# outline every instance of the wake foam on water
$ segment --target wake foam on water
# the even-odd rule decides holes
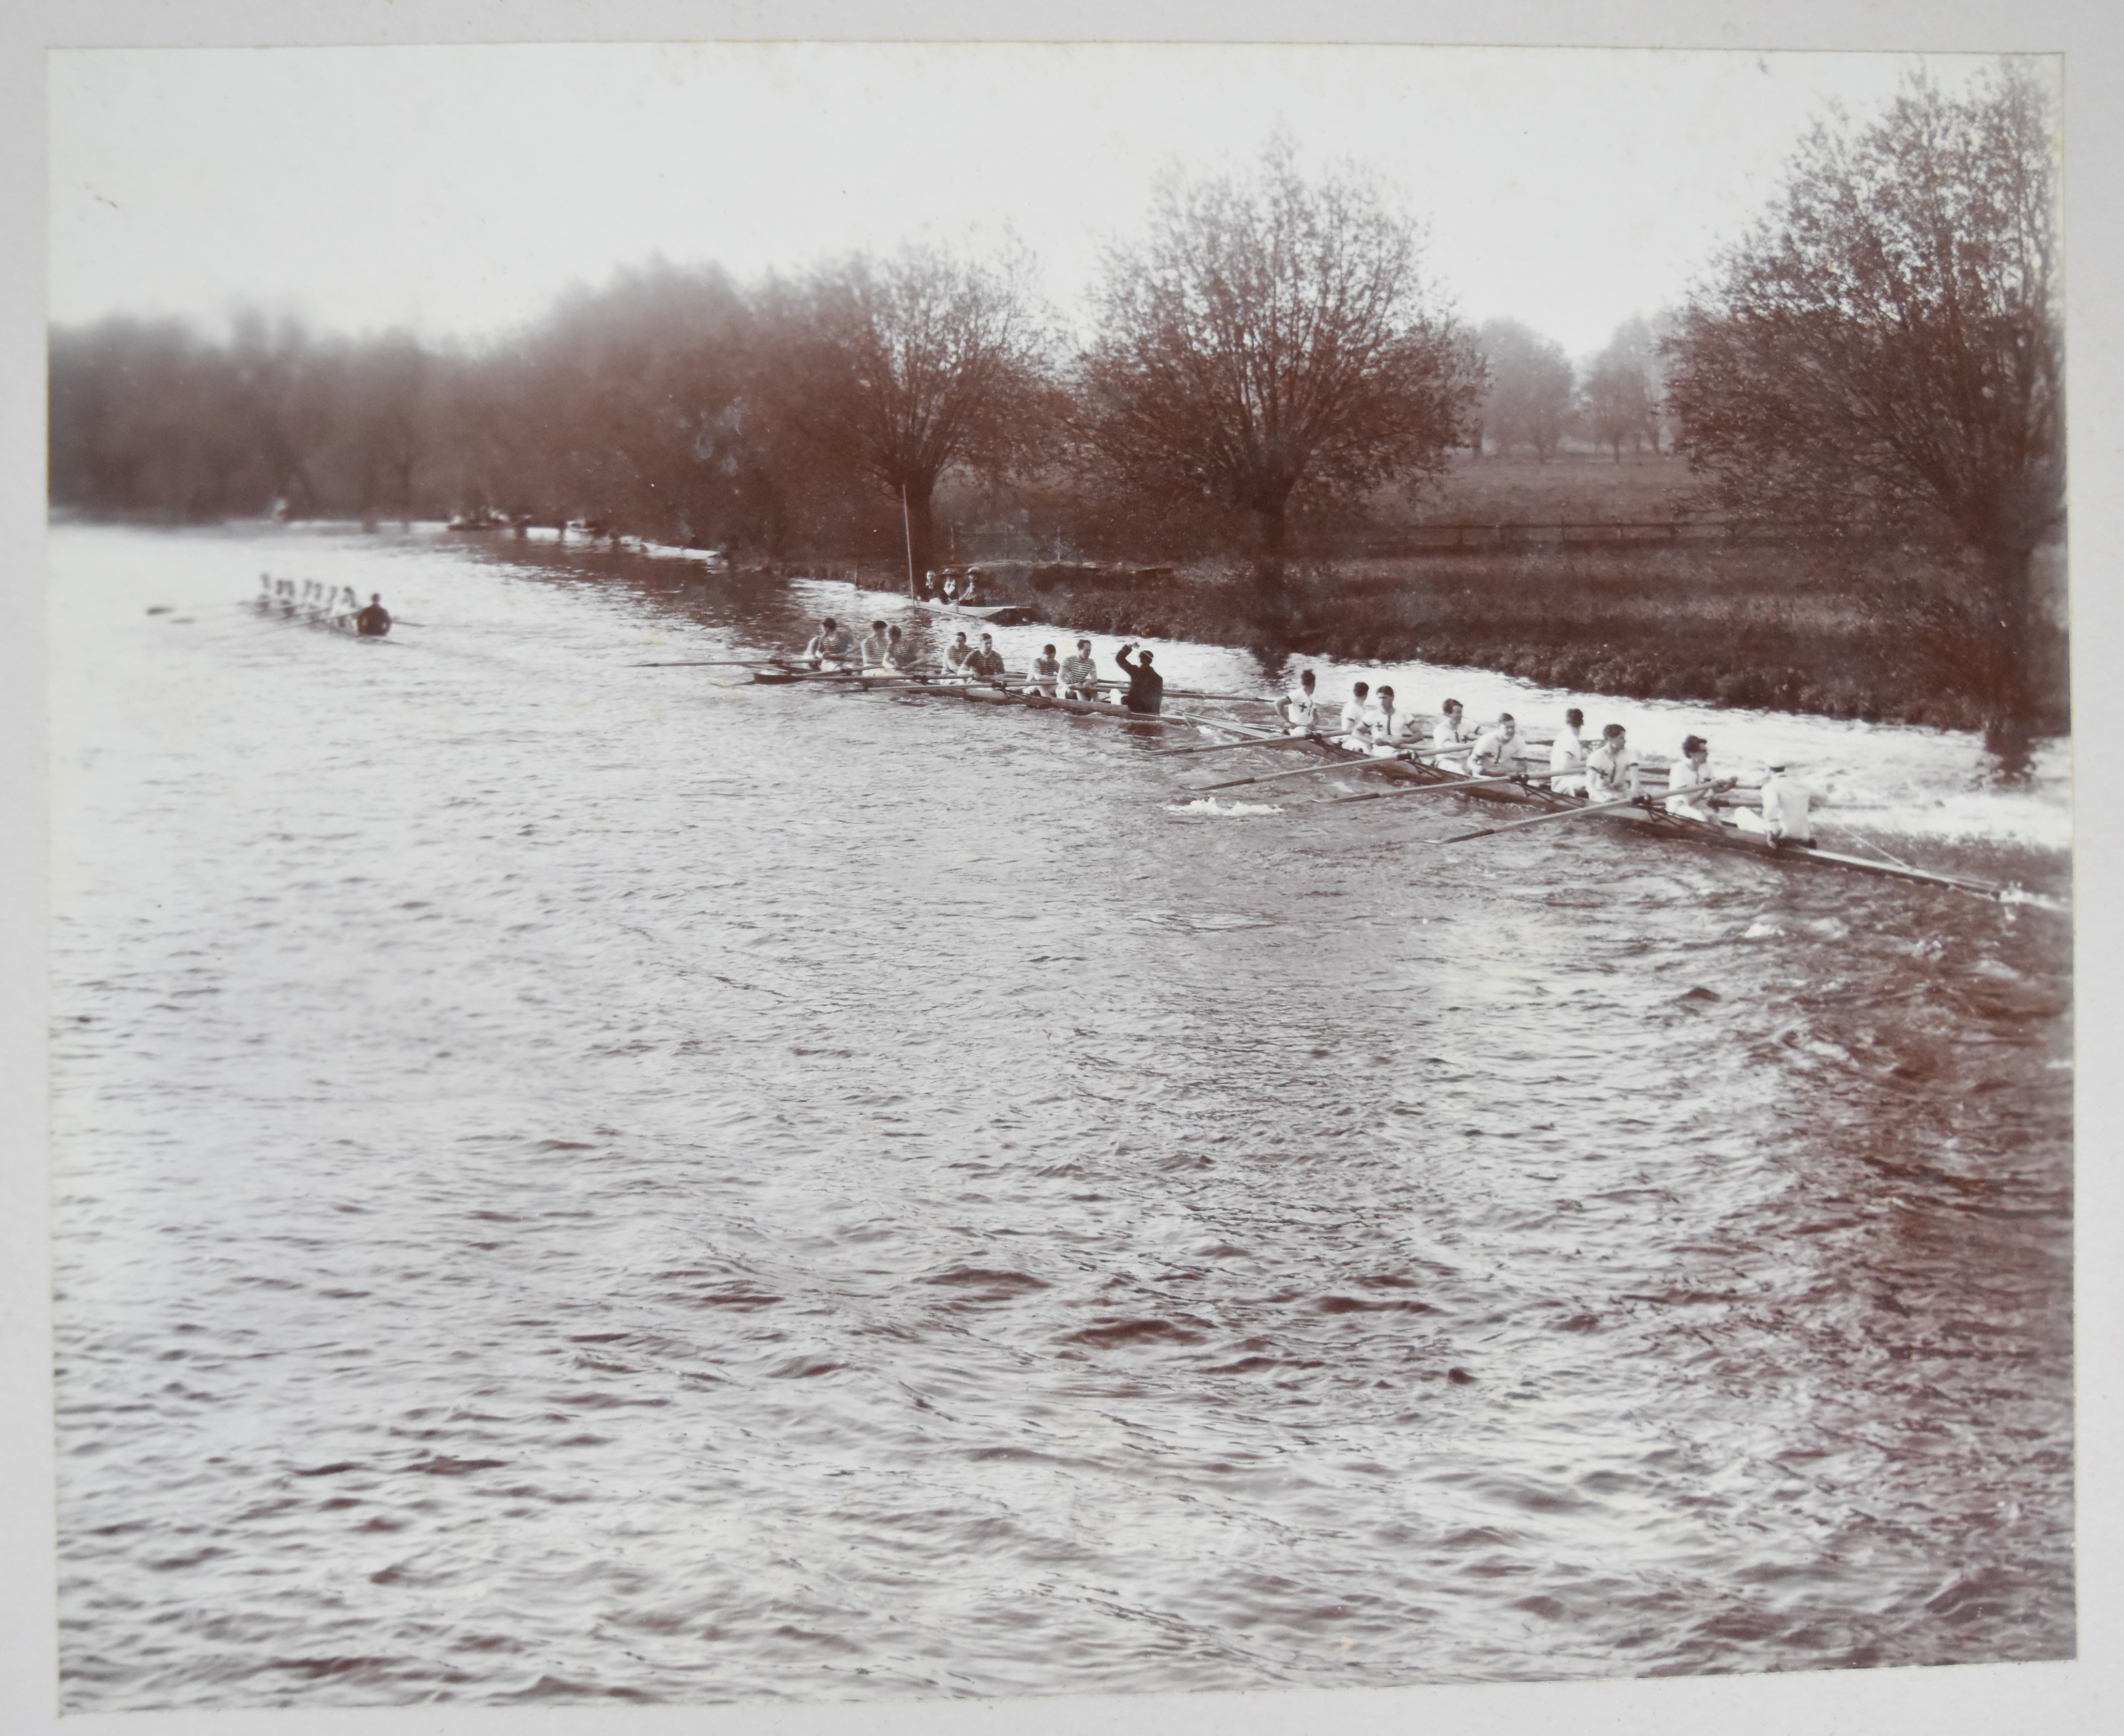
[[[1220,801],[1214,798],[1206,798],[1181,805],[1167,805],[1166,812],[1176,814],[1205,814],[1222,816],[1248,816],[1280,814],[1283,811],[1280,806],[1270,804]]]

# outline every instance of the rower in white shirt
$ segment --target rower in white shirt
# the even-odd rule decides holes
[[[1056,697],[1060,668],[1054,644],[1043,645],[1041,655],[1031,661],[1028,671],[1027,690],[1038,692],[1050,698]]]
[[[1342,708],[1340,716],[1340,732],[1342,746],[1351,751],[1364,752],[1370,744],[1372,709],[1369,702],[1370,684],[1360,681],[1353,685],[1351,696]]]
[[[1315,674],[1309,669],[1302,672],[1297,688],[1278,701],[1274,707],[1286,725],[1288,733],[1295,737],[1313,734],[1318,707]]]
[[[1811,788],[1791,773],[1785,762],[1771,763],[1760,791],[1761,811],[1760,816],[1744,809],[1736,813],[1736,820],[1742,829],[1767,837],[1775,844],[1810,846],[1814,842],[1812,810],[1818,798]]]
[[[1550,749],[1550,791],[1560,794],[1582,795],[1586,788],[1582,769],[1587,750],[1581,734],[1584,720],[1582,711],[1573,706],[1565,712],[1564,728],[1556,735]]]
[[[955,635],[954,641],[947,648],[942,659],[943,674],[947,678],[970,679],[971,672],[968,667],[974,652],[964,631]]]
[[[1626,730],[1621,725],[1611,724],[1604,727],[1602,740],[1585,761],[1586,799],[1590,803],[1608,803],[1633,800],[1642,793],[1638,758],[1628,748]]]
[[[1501,713],[1496,723],[1479,733],[1467,758],[1469,774],[1481,777],[1511,775],[1519,770],[1522,757],[1520,745],[1516,738],[1516,724],[1511,713]]]
[[[1410,715],[1397,707],[1393,688],[1384,684],[1377,690],[1377,707],[1370,719],[1366,750],[1374,758],[1396,758],[1414,747],[1418,729]]]
[[[1097,668],[1091,640],[1080,638],[1076,643],[1076,655],[1061,661],[1058,675],[1062,685],[1061,697],[1065,699],[1096,702],[1098,697]]]
[[[880,620],[872,622],[871,633],[862,640],[860,650],[860,661],[864,673],[882,673],[886,668],[886,656],[890,644],[886,622]]]
[[[1464,723],[1464,709],[1456,699],[1446,698],[1429,741],[1427,755],[1434,764],[1448,770],[1464,772],[1467,767],[1467,750],[1472,742],[1472,734]]]
[[[855,647],[853,636],[831,617],[823,618],[820,631],[806,645],[802,657],[814,669],[843,669],[854,655]]]
[[[1713,796],[1732,787],[1737,780],[1717,777],[1708,765],[1708,743],[1700,736],[1690,734],[1682,743],[1682,757],[1669,768],[1666,799],[1662,806],[1666,814],[1713,823],[1717,820]]]

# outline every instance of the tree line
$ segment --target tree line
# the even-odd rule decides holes
[[[1609,449],[1679,450],[1713,503],[1740,517],[1797,518],[1938,548],[1938,578],[1902,598],[1919,629],[1965,645],[2004,716],[2026,715],[2028,640],[2042,626],[2032,557],[2063,522],[2063,467],[2054,115],[2032,77],[2007,63],[1959,96],[1916,77],[1879,116],[1820,126],[1795,155],[1778,200],[1680,309],[1627,323],[1584,365],[1515,321],[1469,327],[1437,289],[1413,221],[1358,167],[1307,175],[1281,138],[1248,171],[1167,179],[1139,237],[1108,252],[1082,335],[1064,331],[1021,248],[979,257],[926,246],[739,284],[718,269],[651,265],[568,297],[533,327],[477,347],[328,336],[249,315],[218,343],[181,324],[115,319],[51,335],[49,481],[54,504],[94,513],[203,517],[268,512],[399,518],[464,512],[555,523],[582,518],[654,539],[771,557],[901,550],[924,569],[949,555],[940,497],[973,516],[1009,516],[1044,544],[1094,556],[1167,559],[1238,547],[1271,577],[1314,528],[1351,524],[1384,496],[1437,476],[1455,449],[1553,453],[1572,434]]]

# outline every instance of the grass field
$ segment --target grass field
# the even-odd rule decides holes
[[[1619,463],[1603,453],[1560,453],[1545,463],[1522,455],[1475,457],[1456,452],[1444,475],[1419,490],[1408,491],[1379,504],[1382,519],[1421,523],[1598,523],[1665,521],[1675,516],[1694,486],[1684,461],[1671,456],[1626,455]]]

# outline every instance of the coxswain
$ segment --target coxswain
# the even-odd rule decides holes
[[[1573,706],[1566,711],[1563,729],[1556,735],[1551,747],[1549,789],[1555,793],[1579,795],[1585,794],[1585,780],[1582,771],[1587,751],[1581,733],[1584,722],[1583,711]]]
[[[1351,693],[1340,714],[1340,735],[1342,746],[1354,751],[1363,751],[1370,744],[1372,710],[1369,701],[1370,683],[1360,681],[1354,683]]]
[[[1275,709],[1285,722],[1290,736],[1306,736],[1313,733],[1318,704],[1315,673],[1309,669],[1301,673],[1298,687],[1276,701]]]
[[[947,678],[967,679],[970,673],[969,666],[974,654],[972,647],[968,644],[966,634],[962,631],[958,632],[943,655],[943,673]]]
[[[1812,846],[1814,838],[1812,810],[1818,799],[1813,790],[1791,773],[1788,764],[1782,761],[1770,763],[1760,791],[1761,810],[1760,817],[1743,809],[1736,814],[1736,819],[1743,829],[1768,837],[1776,846]]]
[[[965,667],[970,673],[985,678],[999,685],[1004,669],[1003,659],[994,645],[991,634],[983,633],[980,636],[980,645],[967,659]]]
[[[1076,655],[1061,662],[1059,671],[1064,699],[1096,702],[1100,692],[1092,640],[1080,638],[1076,643]]]
[[[1033,659],[1030,666],[1028,687],[1052,699],[1056,697],[1060,669],[1055,645],[1049,644],[1043,646],[1040,655]]]
[[[1590,803],[1608,803],[1636,799],[1642,793],[1638,761],[1628,747],[1627,734],[1624,725],[1611,724],[1604,727],[1601,742],[1585,760],[1586,800]]]
[[[1448,770],[1465,772],[1467,765],[1467,750],[1472,741],[1472,734],[1464,722],[1464,709],[1459,701],[1450,697],[1445,700],[1426,751],[1434,764]]]
[[[1516,771],[1522,755],[1516,737],[1516,723],[1511,713],[1501,713],[1496,723],[1478,733],[1466,760],[1469,774],[1480,777],[1509,776]]]
[[[906,673],[912,667],[915,655],[912,639],[903,634],[901,628],[895,625],[888,629],[883,666],[895,673]]]
[[[1164,683],[1163,677],[1153,669],[1154,654],[1147,650],[1141,651],[1139,660],[1131,663],[1130,652],[1135,649],[1132,644],[1121,646],[1116,655],[1117,664],[1129,678],[1130,686],[1122,702],[1131,711],[1144,714],[1157,714],[1161,711]]]
[[[357,633],[363,636],[383,636],[389,633],[392,618],[381,603],[379,594],[372,594],[369,603],[357,612],[355,617]]]
[[[1376,692],[1377,706],[1370,720],[1367,750],[1374,758],[1398,758],[1412,746],[1417,729],[1410,715],[1397,708],[1393,687],[1383,684]]]
[[[820,631],[806,644],[801,659],[815,670],[828,665],[838,669],[844,666],[853,650],[852,636],[831,617],[822,618]]]
[[[1682,746],[1682,758],[1670,767],[1664,811],[1671,815],[1709,823],[1717,821],[1711,798],[1734,786],[1736,779],[1715,777],[1708,765],[1707,741],[1697,734],[1685,736]]]

